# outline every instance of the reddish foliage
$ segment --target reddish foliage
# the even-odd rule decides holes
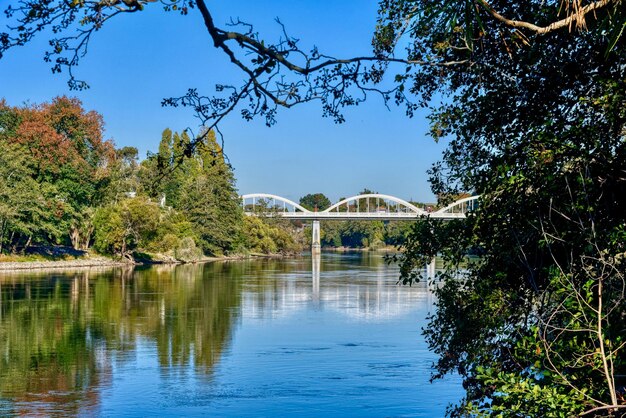
[[[102,116],[94,111],[85,112],[79,99],[64,97],[56,97],[52,102],[43,104],[12,109],[18,116],[21,121],[15,135],[7,139],[24,147],[32,157],[36,166],[40,171],[56,173],[62,165],[69,164],[84,175],[93,176],[113,158],[114,150],[112,142],[103,140],[103,128],[104,124]],[[3,102],[0,106],[6,106]]]

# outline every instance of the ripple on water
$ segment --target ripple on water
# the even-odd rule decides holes
[[[442,416],[447,404],[461,398],[462,390],[458,377],[430,384],[431,365],[434,359],[420,333],[433,300],[426,285],[403,289],[395,285],[398,271],[373,253],[322,255],[319,275],[313,274],[311,259],[247,261],[176,267],[160,266],[138,270],[85,271],[66,273],[23,275],[0,278],[1,309],[0,324],[0,351],[0,415],[51,416],[214,416],[231,417],[283,415],[302,416]]]

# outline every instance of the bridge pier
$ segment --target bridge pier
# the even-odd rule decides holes
[[[427,279],[430,280],[434,280],[436,277],[436,257],[433,257],[429,264],[426,267]]]
[[[317,219],[312,222],[312,233],[311,250],[312,254],[320,254],[321,252],[321,246],[320,227],[320,223]]]

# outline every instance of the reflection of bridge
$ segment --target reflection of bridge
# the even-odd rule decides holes
[[[433,295],[426,279],[410,287],[397,285],[399,272],[397,266],[384,263],[380,254],[371,256],[367,254],[356,264],[346,264],[335,255],[325,256],[316,254],[311,257],[311,272],[306,265],[309,261],[306,257],[293,262],[295,269],[285,274],[280,273],[258,280],[258,274],[251,275],[250,280],[245,280],[242,296],[242,316],[254,319],[276,318],[293,314],[308,304],[312,304],[315,310],[331,311],[359,322],[377,321],[382,322],[406,315],[419,310],[427,310],[433,302]],[[380,259],[380,264],[360,261],[366,257]],[[427,276],[430,281],[435,276]],[[329,267],[321,268],[322,264]]]
[[[292,219],[313,221],[312,234],[313,232],[312,247],[314,252],[318,251],[320,246],[320,235],[319,220],[375,220],[388,221],[413,220],[423,217],[427,217],[447,220],[465,218],[466,214],[477,206],[479,196],[472,196],[458,200],[443,208],[435,211],[428,211],[402,199],[393,196],[380,194],[366,194],[349,197],[338,202],[323,211],[311,211],[288,199],[276,195],[260,193],[241,195],[244,212],[248,215],[256,215],[261,213],[267,216],[277,216]]]

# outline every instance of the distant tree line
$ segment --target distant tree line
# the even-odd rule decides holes
[[[139,162],[137,148],[131,147],[116,149],[113,142],[103,138],[103,117],[95,111],[86,111],[77,98],[57,97],[49,103],[13,107],[0,100],[0,253],[22,252],[34,246],[68,245],[79,251],[93,247],[99,253],[132,259],[142,253],[158,254],[184,261],[197,260],[204,255],[217,256],[236,253],[288,253],[300,251],[293,229],[289,224],[268,223],[262,218],[244,219],[232,169],[226,161],[213,132],[207,132],[203,142],[190,147],[190,138],[185,132],[176,133],[167,128],[163,133],[158,152]]]

